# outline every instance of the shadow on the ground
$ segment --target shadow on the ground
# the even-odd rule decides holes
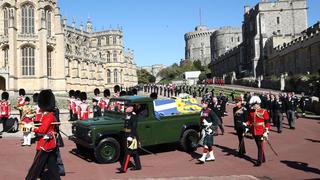
[[[289,167],[294,169],[301,170],[307,172],[315,173],[316,174],[320,174],[320,170],[316,168],[310,167],[309,168],[308,163],[300,162],[296,161],[292,161],[282,160],[281,162],[285,164]]]
[[[81,152],[77,149],[75,148],[70,151],[68,152],[86,161],[91,163],[94,162],[94,158],[92,153],[88,151],[89,152]]]
[[[306,138],[304,139],[315,143],[320,143],[320,140],[316,140],[308,138]]]
[[[226,152],[228,154],[226,154],[227,156],[232,155],[236,157],[242,158],[254,164],[256,161],[250,157],[246,155],[239,156],[238,153],[238,151],[225,146],[219,145],[215,144],[217,145],[213,145],[216,147],[222,150],[222,152]]]

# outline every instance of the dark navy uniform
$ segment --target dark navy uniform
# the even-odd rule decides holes
[[[239,143],[239,150],[238,155],[241,156],[245,154],[246,153],[244,141],[244,134],[246,130],[245,126],[242,124],[247,122],[248,113],[247,109],[243,106],[242,105],[239,107],[237,106],[233,108],[234,120],[234,128],[236,131],[238,137]]]
[[[273,121],[275,126],[277,127],[278,133],[281,133],[282,131],[283,114],[285,111],[284,103],[280,100],[275,99],[273,102]]]

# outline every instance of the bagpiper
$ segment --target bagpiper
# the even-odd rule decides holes
[[[202,157],[197,160],[200,161],[196,164],[202,164],[207,161],[214,161],[215,159],[212,146],[213,146],[214,140],[214,135],[217,129],[217,127],[219,119],[212,109],[211,110],[208,106],[211,100],[210,99],[206,99],[202,101],[202,106],[203,108],[200,114],[200,120],[201,132],[203,132],[202,137],[203,135],[203,143],[202,141],[203,147],[203,152]],[[207,157],[208,152],[209,153],[209,157],[207,159]]]
[[[252,135],[255,140],[258,150],[258,156],[257,161],[254,166],[261,166],[261,164],[265,162],[264,146],[263,145],[264,140],[268,140],[269,133],[270,129],[270,123],[269,114],[267,110],[260,107],[261,99],[257,96],[253,95],[255,96],[252,96],[249,102],[252,108],[250,111],[247,122],[242,124],[244,124],[244,126],[248,126],[251,130]]]
[[[30,168],[28,173],[25,180],[35,180],[40,177],[40,179],[50,179],[59,180],[61,179],[58,171],[56,153],[56,147],[55,126],[53,123],[57,121],[54,114],[55,108],[55,98],[51,90],[42,90],[39,95],[38,99],[38,103],[40,110],[41,114],[40,121],[41,122],[40,126],[36,127],[32,130],[36,135],[37,138],[36,153],[33,163]],[[44,173],[45,169],[47,169],[47,173]]]

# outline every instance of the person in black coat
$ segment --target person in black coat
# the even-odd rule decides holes
[[[244,135],[248,129],[242,124],[245,123],[246,123],[248,115],[248,111],[245,106],[240,102],[242,101],[238,101],[236,105],[237,106],[233,108],[234,122],[234,128],[236,131],[238,137],[239,143],[239,150],[238,154],[239,156],[243,156],[246,153],[244,139]]]
[[[275,95],[275,98],[273,102],[273,120],[274,124],[277,128],[278,133],[281,133],[282,131],[282,130],[283,124],[282,126],[283,120],[283,114],[285,111],[285,105],[284,103],[279,96],[280,95]]]
[[[138,140],[137,131],[138,115],[135,113],[139,111],[137,108],[138,106],[129,105],[126,109],[126,115],[124,123],[124,141],[126,141],[124,158],[118,173],[125,173],[128,167],[128,166],[130,159],[131,155],[132,156],[134,160],[134,167],[130,169],[133,170],[140,170],[141,168],[141,164],[138,152]]]

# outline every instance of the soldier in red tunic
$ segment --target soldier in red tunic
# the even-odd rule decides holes
[[[81,103],[79,104],[77,112],[78,112],[78,119],[81,120],[87,120],[89,117],[89,104],[86,102],[87,98],[87,94],[85,92],[81,92],[80,95]]]
[[[69,96],[67,100],[67,103],[69,108],[69,112],[70,116],[69,121],[73,121],[74,120],[73,117],[73,103],[75,99],[75,92],[74,90],[70,90],[69,92]]]
[[[256,163],[255,166],[260,166],[262,165],[260,164],[265,162],[265,157],[263,143],[265,139],[269,139],[268,138],[270,127],[270,122],[269,115],[268,111],[260,107],[261,99],[257,96],[252,96],[249,102],[249,103],[252,107],[249,114],[248,121],[243,125],[249,126],[251,130],[251,132],[255,140],[258,150],[258,158]]]
[[[59,174],[56,159],[57,161],[56,152],[56,146],[55,127],[52,123],[56,121],[54,113],[55,107],[55,98],[51,90],[42,90],[39,95],[38,99],[38,103],[40,110],[42,114],[40,119],[41,125],[33,129],[33,133],[34,132],[38,138],[36,148],[37,152],[35,156],[34,161],[26,177],[26,180],[35,180],[40,177],[40,179],[50,179],[59,180],[61,179]],[[44,171],[46,168],[48,172],[44,173]]]
[[[10,114],[11,114],[11,106],[9,101],[7,100],[9,100],[9,96],[8,92],[4,92],[1,94],[1,98],[2,100],[0,102],[0,113],[1,111],[0,118],[0,123],[4,124],[3,125],[3,130],[4,132],[6,128],[6,124]],[[2,134],[2,133],[0,130],[0,138]]]

